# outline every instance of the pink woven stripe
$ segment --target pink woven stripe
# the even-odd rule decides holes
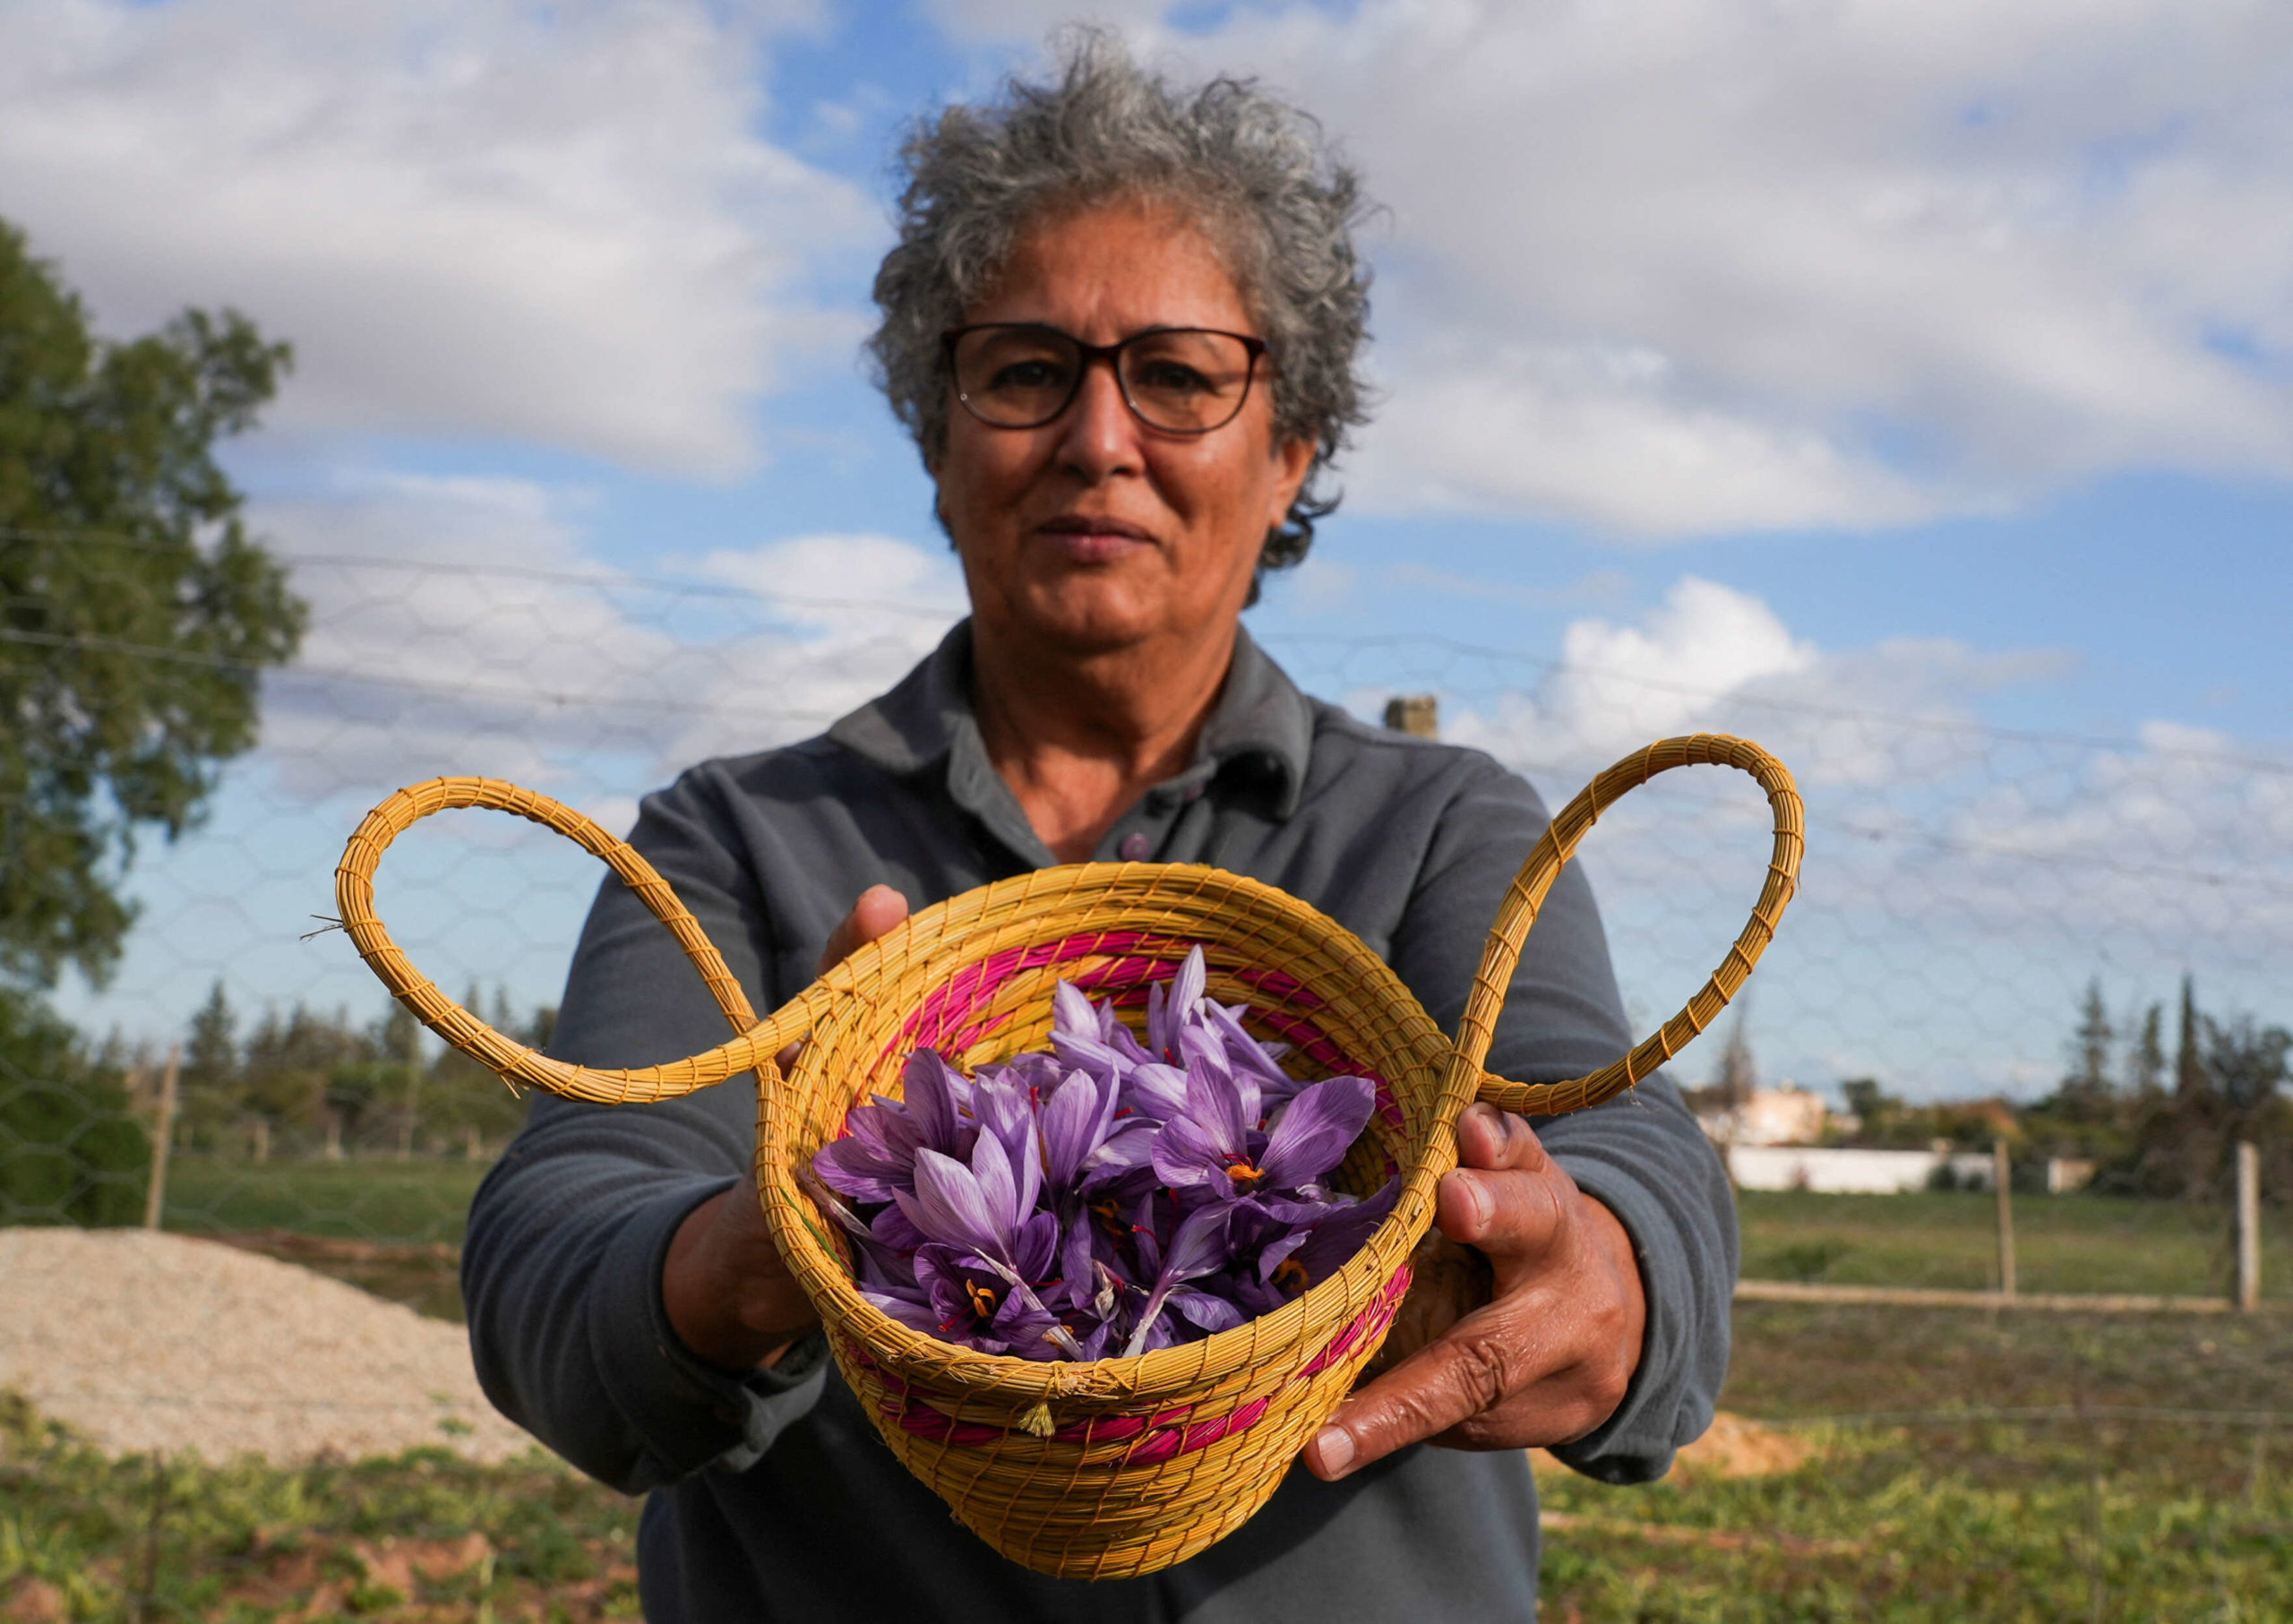
[[[1181,958],[1190,944],[1136,931],[1104,931],[1077,934],[1053,941],[1003,950],[960,969],[943,985],[928,993],[885,1049],[886,1055],[926,1047],[956,1052],[968,1047],[1001,1024],[999,1018],[972,1019],[975,1013],[992,1002],[1004,985],[1016,975],[1083,958],[1144,954],[1141,963],[1166,962],[1172,952]],[[1103,972],[1086,972],[1077,984],[1096,984]]]
[[[1112,998],[1119,1006],[1134,1007],[1145,1001],[1147,986],[1172,979],[1192,941],[1134,931],[1086,932],[1023,949],[1008,949],[967,967],[925,997],[883,1053],[888,1056],[923,1046],[959,1053],[990,1035],[1004,1018],[974,1018],[1015,975],[1079,958],[1104,957],[1108,962],[1086,968],[1070,978],[1078,989]],[[1318,1008],[1324,1001],[1294,976],[1277,969],[1242,968],[1234,976],[1267,997],[1292,1008],[1258,1006],[1253,1010],[1258,1021],[1332,1075],[1364,1075],[1374,1084],[1378,1118],[1391,1127],[1406,1125],[1387,1078],[1360,1067],[1310,1018],[1294,1010]]]

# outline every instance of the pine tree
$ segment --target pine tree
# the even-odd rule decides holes
[[[2082,1004],[2080,1023],[2069,1045],[2072,1070],[2063,1078],[2057,1097],[2065,1115],[2075,1121],[2097,1121],[2108,1113],[2111,1088],[2108,1073],[2111,1044],[2117,1036],[2107,1012],[2100,981],[2091,980]]]
[[[2182,983],[2178,1037],[2175,1070],[2175,1094],[2178,1100],[2193,1101],[2211,1093],[2210,1080],[2201,1049],[2201,1019],[2194,1001],[2193,976],[2186,974]]]
[[[193,1017],[180,1070],[181,1121],[193,1141],[210,1145],[244,1110],[244,1087],[236,1034],[236,1018],[219,977],[212,984],[209,997]]]
[[[2153,1001],[2143,1013],[2137,1034],[2128,1047],[2126,1059],[2126,1080],[2128,1092],[2138,1100],[2151,1100],[2160,1094],[2166,1066],[2162,1045],[2162,1006]]]
[[[1757,1086],[1756,1066],[1746,1035],[1746,1018],[1740,1008],[1732,1026],[1713,1085],[1724,1108],[1736,1111],[1748,1104]]]

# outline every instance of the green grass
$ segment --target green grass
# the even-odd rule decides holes
[[[313,1236],[397,1244],[459,1246],[471,1198],[489,1164],[459,1160],[277,1161],[264,1164],[200,1157],[179,1157],[170,1164],[164,1227],[188,1234],[277,1230]]]
[[[1739,1195],[1746,1277],[1874,1285],[1988,1289],[1997,1285],[1995,1197],[1980,1193],[1923,1192],[1883,1196],[1744,1191]],[[2222,1295],[2231,1263],[2228,1216],[2224,1208],[2080,1194],[2061,1197],[2018,1196],[2013,1205],[2019,1286],[2022,1291]],[[2264,1209],[2263,1294],[2293,1298],[2293,1209]]]
[[[2097,1315],[1748,1303],[1736,1310],[1736,1350],[1723,1406],[1808,1435],[1819,1452],[1789,1474],[1729,1481],[1705,1476],[1623,1490],[1570,1476],[1545,1479],[1544,1617],[1552,1620],[1791,1621],[2277,1620],[2293,1614],[2293,1316]],[[0,1400],[0,1614],[85,1619],[631,1620],[634,1505],[539,1460],[483,1469],[428,1450],[392,1460],[297,1468],[106,1460]],[[26,1596],[64,1611],[34,1614]]]
[[[439,1450],[417,1451],[395,1459],[279,1469],[253,1462],[107,1460],[0,1394],[0,1619],[210,1620],[229,1624],[274,1620],[635,1620],[634,1504],[539,1457],[507,1466],[475,1467]]]
[[[1736,1310],[1737,1346],[1722,1407],[1810,1432],[1819,1456],[1788,1475],[1614,1489],[1574,1477],[1544,1480],[1546,1508],[1575,1522],[1547,1532],[1544,1615],[1553,1620],[2280,1620],[2293,1617],[2293,1319],[1996,1312],[1743,1303]],[[2282,1419],[2267,1430],[2236,1413],[2273,1409]]]

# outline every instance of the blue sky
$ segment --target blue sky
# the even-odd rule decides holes
[[[1323,118],[1386,208],[1363,237],[1378,274],[1372,360],[1384,400],[1345,465],[1348,503],[1252,622],[1310,687],[1368,710],[1395,687],[1440,691],[1451,735],[1491,750],[1558,795],[1648,731],[1724,726],[1774,741],[1844,840],[1829,894],[1811,865],[1805,951],[1779,947],[1753,1018],[1771,1068],[1822,1086],[1868,1069],[1924,1093],[2041,1087],[2086,977],[2125,1004],[2168,995],[2180,970],[2278,1019],[2293,945],[2293,677],[2282,629],[2293,585],[2293,17],[2273,5],[2022,0],[1886,9],[1676,1],[1635,9],[1370,0],[1353,5],[1121,6],[1103,14],[1176,75],[1253,72]],[[246,0],[0,2],[0,206],[123,332],[191,303],[238,305],[298,347],[298,374],[235,466],[319,610],[301,687],[275,689],[265,749],[236,770],[208,831],[139,872],[148,922],[111,990],[65,989],[82,1018],[160,1035],[220,968],[243,1007],[297,996],[372,1001],[347,954],[292,941],[358,807],[409,778],[473,769],[526,777],[611,819],[694,755],[794,738],[898,675],[958,607],[920,468],[858,366],[869,274],[889,236],[889,151],[908,118],[1036,63],[1059,8],[945,0],[908,5],[348,4],[283,12]],[[1596,854],[1628,992],[1653,1014],[1717,958],[1757,862],[1737,805],[1684,795],[1623,824]],[[442,892],[408,891],[443,982],[477,975],[549,998],[589,878],[533,844],[457,833],[438,846]]]

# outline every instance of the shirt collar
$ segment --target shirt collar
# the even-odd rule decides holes
[[[968,618],[956,623],[934,651],[889,691],[839,719],[827,731],[829,740],[896,774],[912,774],[946,760],[957,798],[986,816],[987,809],[972,803],[987,786],[977,779],[987,760],[970,701],[972,627]],[[1302,794],[1314,727],[1311,704],[1243,628],[1238,627],[1234,652],[1225,682],[1198,744],[1195,760],[1178,783],[1206,783],[1232,764],[1254,757],[1280,779],[1274,810],[1285,820],[1294,812]]]

